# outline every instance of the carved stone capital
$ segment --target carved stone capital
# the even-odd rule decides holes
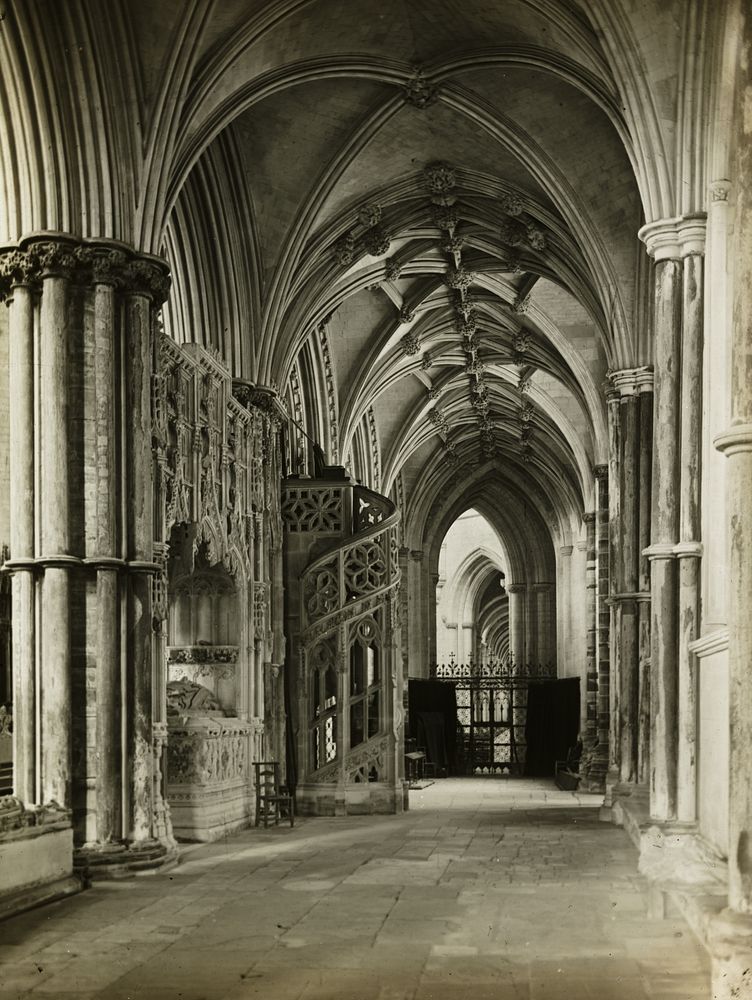
[[[129,293],[144,295],[150,298],[159,306],[165,300],[169,292],[170,280],[166,270],[166,265],[154,258],[141,257],[131,260],[124,268],[122,277],[124,289]]]
[[[713,182],[710,186],[710,197],[711,203],[727,203],[731,185],[730,181],[726,180],[720,180]]]
[[[610,388],[622,398],[636,395],[643,392],[653,392],[654,375],[652,367],[640,367],[608,372],[608,381]],[[606,390],[610,402],[609,389]]]
[[[648,223],[639,230],[638,237],[645,243],[648,253],[656,262],[667,259],[677,259],[693,253],[705,253],[706,217],[704,213],[694,214],[656,221]]]
[[[69,239],[50,239],[31,244],[28,251],[36,263],[40,278],[55,277],[72,278],[78,264],[75,252],[75,246]]]
[[[22,286],[28,286],[34,283],[38,276],[38,269],[35,259],[29,252],[15,249],[0,257],[0,281],[5,292],[15,287]]]
[[[121,250],[83,246],[76,249],[76,256],[82,266],[89,269],[91,280],[94,284],[104,284],[116,287],[122,286],[126,272],[127,257]]]
[[[149,255],[137,255],[126,246],[111,241],[91,242],[79,242],[67,235],[44,237],[33,237],[22,240],[19,246],[0,252],[0,293],[6,296],[13,287],[35,285],[47,278],[60,277],[75,281],[81,285],[106,284],[123,291],[145,294],[160,306],[169,293],[170,281],[167,263],[161,258]]]

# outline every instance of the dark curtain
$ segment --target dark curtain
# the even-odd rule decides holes
[[[453,683],[418,679],[410,679],[408,683],[408,737],[415,740],[417,745],[426,749],[427,759],[441,768],[446,767],[451,774],[456,768],[456,734],[457,722],[455,689]]]
[[[525,772],[526,776],[554,776],[555,760],[566,760],[568,751],[577,743],[580,718],[580,687],[579,678],[567,678],[539,683],[531,683],[528,688],[526,734],[527,746]]]

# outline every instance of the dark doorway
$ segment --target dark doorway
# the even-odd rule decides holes
[[[580,716],[580,680],[575,677],[530,684],[528,689],[526,733],[527,749],[525,775],[530,777],[553,776],[556,761],[567,759],[568,752],[577,744]]]

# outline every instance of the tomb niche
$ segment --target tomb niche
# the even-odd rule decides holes
[[[249,824],[252,814],[252,762],[260,754],[261,720],[240,717],[241,693],[249,681],[249,665],[243,651],[247,648],[244,633],[247,628],[246,586],[239,586],[223,564],[209,565],[204,547],[200,548],[191,572],[182,572],[179,560],[170,584],[166,655],[167,665],[167,720],[168,724],[166,790],[175,836],[180,839],[210,841]]]

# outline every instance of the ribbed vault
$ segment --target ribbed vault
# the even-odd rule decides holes
[[[393,496],[404,512],[406,545],[431,549],[446,517],[468,503],[484,504],[510,546],[510,570],[516,578],[555,580],[557,551],[582,536],[582,516],[595,508],[593,469],[607,461],[608,437],[603,382],[609,371],[651,364],[649,285],[638,231],[643,223],[703,209],[707,177],[698,144],[686,140],[719,96],[708,84],[723,56],[724,5],[667,2],[649,23],[665,30],[664,45],[647,45],[640,6],[613,0],[465,0],[265,0],[214,4],[207,0],[119,0],[102,11],[90,0],[45,20],[19,3],[0,36],[0,60],[14,86],[0,103],[1,167],[7,205],[6,238],[38,230],[71,230],[83,238],[113,238],[169,258],[173,289],[164,313],[165,330],[179,342],[207,345],[237,377],[277,389],[302,430],[297,452],[310,463],[306,434],[363,481]],[[82,87],[93,99],[76,104]],[[700,36],[708,56],[697,57]]]

